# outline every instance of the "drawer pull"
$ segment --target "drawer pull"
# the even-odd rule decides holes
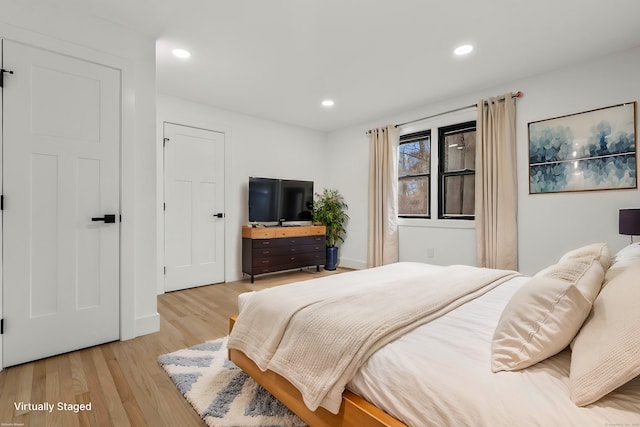
[[[270,251],[269,250],[266,250],[262,251],[262,253],[263,255],[270,254]]]
[[[292,261],[296,259],[296,257],[291,257],[290,260]]]
[[[264,241],[260,243],[262,243],[262,245],[268,245],[272,242],[268,241]]]
[[[262,260],[261,262],[264,264],[269,264],[270,262],[270,260]]]

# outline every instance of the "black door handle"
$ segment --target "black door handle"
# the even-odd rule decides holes
[[[218,218],[222,218],[226,215],[223,213],[216,213],[218,214],[214,214],[213,216]]]
[[[114,214],[107,214],[103,216],[105,217],[96,217],[92,218],[92,221],[103,221],[106,223],[115,223],[116,221],[116,215]]]

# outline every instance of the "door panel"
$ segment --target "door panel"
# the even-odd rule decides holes
[[[30,286],[28,295],[31,319],[58,314],[58,300],[59,282],[51,278],[58,278],[58,258],[57,249],[60,244],[58,231],[57,198],[58,166],[59,160],[58,156],[38,154],[32,154],[27,180],[31,182],[30,204],[33,208],[26,218],[30,240],[28,257],[27,261],[31,271]],[[6,221],[6,229],[12,224],[11,219],[13,215],[7,214]],[[6,178],[7,194],[10,194],[11,177]],[[12,273],[12,267],[7,264],[6,271]],[[50,215],[38,215],[38,212],[48,212]],[[7,230],[7,238],[11,236],[11,232]],[[11,289],[11,282],[7,282],[7,287]]]
[[[220,282],[224,282],[224,217],[218,218],[215,214],[224,212],[224,134],[206,130],[172,124],[165,124],[164,131],[166,140],[165,151],[165,290],[169,291]]]
[[[119,223],[108,224],[91,220],[106,214],[119,214],[120,71],[104,66],[14,42],[3,41],[3,63],[14,71],[3,90],[4,113],[3,142],[3,192],[6,202],[3,221],[3,270],[5,330],[3,346],[5,367],[11,365],[119,339]]]
[[[31,73],[33,79],[32,86],[32,111],[31,120],[33,133],[45,136],[62,138],[83,143],[100,143],[100,113],[101,81],[91,76],[78,75],[74,69],[65,70],[52,68],[47,65],[32,64]],[[60,108],[60,100],[65,100],[65,108]]]
[[[78,179],[77,200],[83,203],[78,203],[77,210],[79,220],[75,231],[78,253],[77,265],[78,283],[84,284],[77,290],[77,309],[94,308],[100,306],[101,260],[101,250],[100,243],[104,224],[92,222],[90,226],[87,221],[101,211],[100,202],[100,184],[101,180],[100,171],[101,162],[97,159],[77,159],[77,173]]]

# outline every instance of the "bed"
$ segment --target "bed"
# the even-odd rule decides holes
[[[640,245],[630,245],[611,258],[605,244],[594,244],[568,252],[555,264],[530,277],[511,272],[460,266],[440,267],[416,263],[399,263],[374,269],[349,272],[239,296],[239,313],[229,337],[230,359],[258,381],[311,426],[443,426],[560,425],[567,426],[640,425],[640,315],[635,307],[640,299]],[[351,311],[382,319],[368,330],[361,318],[351,321]],[[336,377],[317,397],[315,387],[304,382],[310,376],[310,383]],[[312,355],[324,348],[318,359],[328,359],[328,367]],[[338,403],[329,396],[338,391],[342,395]],[[416,301],[426,294],[426,309]],[[334,365],[344,365],[348,367],[334,374]],[[379,295],[384,299],[377,307],[374,296]],[[429,299],[442,300],[442,304],[429,304]],[[441,288],[454,288],[453,292],[441,293]],[[410,306],[408,314],[396,306]],[[353,307],[347,308],[337,301],[344,300]],[[311,367],[301,367],[310,358]],[[332,335],[339,338],[327,345]],[[337,341],[347,341],[346,347]]]

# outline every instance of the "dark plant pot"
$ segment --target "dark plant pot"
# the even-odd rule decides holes
[[[326,260],[324,268],[326,270],[332,271],[336,269],[338,261],[338,249],[337,245],[332,247],[326,247]]]

